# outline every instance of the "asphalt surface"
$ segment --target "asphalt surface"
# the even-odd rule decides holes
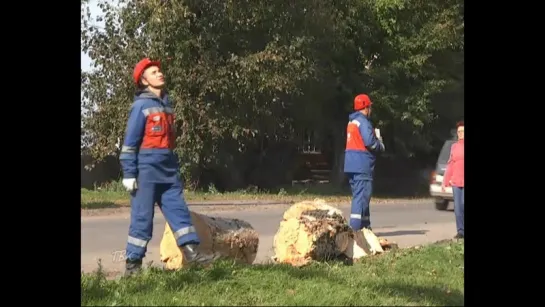
[[[396,203],[371,205],[371,217],[373,230],[376,235],[397,243],[401,248],[410,246],[426,244],[445,239],[452,238],[455,233],[454,213],[450,211],[437,211],[431,201],[421,202],[414,202],[408,201],[403,203]],[[81,269],[85,272],[91,272],[98,267],[97,262],[99,258],[104,269],[113,273],[123,271],[124,261],[119,260],[125,248],[129,225],[129,213],[110,216],[98,216],[82,217],[81,224]],[[191,206],[191,210],[213,216],[242,219],[250,223],[260,235],[260,243],[256,263],[266,262],[273,256],[272,243],[283,213],[289,206],[279,205],[275,207],[261,208],[257,207],[214,211]],[[154,223],[154,236],[148,246],[148,252],[144,261],[160,265],[159,246],[165,224],[165,220],[160,212],[156,211]],[[345,216],[349,216],[349,204],[339,205]]]

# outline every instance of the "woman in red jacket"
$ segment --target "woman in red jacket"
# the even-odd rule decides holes
[[[443,186],[443,192],[446,187],[452,186],[454,201],[454,208],[456,220],[457,234],[455,237],[459,239],[464,238],[464,122],[462,121],[456,124],[458,141],[452,145],[449,159],[445,173],[442,186]]]

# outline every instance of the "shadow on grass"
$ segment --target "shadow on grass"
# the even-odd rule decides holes
[[[413,285],[398,283],[382,283],[377,285],[373,284],[366,285],[381,296],[390,296],[395,295],[404,297],[411,301],[416,302],[429,301],[432,305],[441,306],[464,306],[464,294],[457,290],[451,290],[435,286],[426,287],[426,286]]]
[[[214,266],[209,269],[203,270],[196,267],[192,269],[184,270],[173,272],[168,272],[171,274],[166,274],[165,288],[171,291],[179,291],[183,289],[187,284],[200,283],[207,283],[228,280],[232,278],[232,269],[221,265],[219,266]],[[161,274],[162,278],[165,278],[164,271],[162,274],[158,269],[158,274]],[[139,291],[135,291],[135,293]]]
[[[367,291],[372,291],[376,293],[380,296],[391,296],[393,295],[403,297],[409,301],[422,303],[426,301],[436,306],[464,306],[464,295],[459,291],[446,289],[439,286],[422,286],[398,283],[382,283],[378,285],[366,284],[369,287]],[[337,278],[334,274],[328,276],[324,274],[323,268],[311,266],[298,270],[285,266],[275,267],[275,270],[282,271],[294,279],[303,280],[321,280],[327,283],[331,283],[346,284],[346,280]],[[220,271],[216,278],[210,278],[209,281],[217,281],[220,279],[230,279],[229,272]],[[178,280],[172,282],[168,287],[174,291],[180,291],[184,285]]]
[[[207,269],[195,267],[177,271],[166,271],[162,269],[154,267],[147,268],[140,274],[129,277],[123,277],[117,282],[108,281],[104,272],[99,271],[82,276],[81,286],[82,290],[82,301],[91,301],[100,300],[109,297],[121,292],[125,294],[152,293],[156,290],[160,283],[166,291],[180,291],[188,285],[198,283],[207,283],[227,280],[232,278],[232,268],[228,267],[224,264],[220,264]]]
[[[252,266],[253,270],[265,272],[275,270],[273,271],[285,273],[290,276],[290,278],[301,280],[317,279],[326,281],[327,282],[334,282],[343,284],[347,281],[338,278],[333,274],[329,275],[324,273],[324,267],[329,266],[333,266],[338,265],[345,266],[342,261],[338,260],[332,260],[330,261],[324,262],[317,264],[313,264],[299,268],[295,268],[290,265],[284,264],[255,265]]]
[[[110,201],[96,201],[92,202],[89,202],[81,203],[81,209],[97,209],[112,208],[116,208],[123,207],[123,206]]]

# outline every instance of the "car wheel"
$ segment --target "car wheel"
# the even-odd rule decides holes
[[[437,210],[443,211],[447,210],[449,202],[448,200],[440,199],[436,199],[435,202],[435,206]]]

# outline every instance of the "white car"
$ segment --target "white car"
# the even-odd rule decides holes
[[[435,199],[435,205],[437,210],[446,210],[450,202],[453,201],[453,192],[451,187],[446,187],[443,193],[441,186],[443,181],[443,177],[445,172],[447,163],[450,156],[451,147],[457,141],[453,140],[447,140],[444,144],[441,150],[437,161],[435,170],[432,172],[430,180],[430,195]]]

